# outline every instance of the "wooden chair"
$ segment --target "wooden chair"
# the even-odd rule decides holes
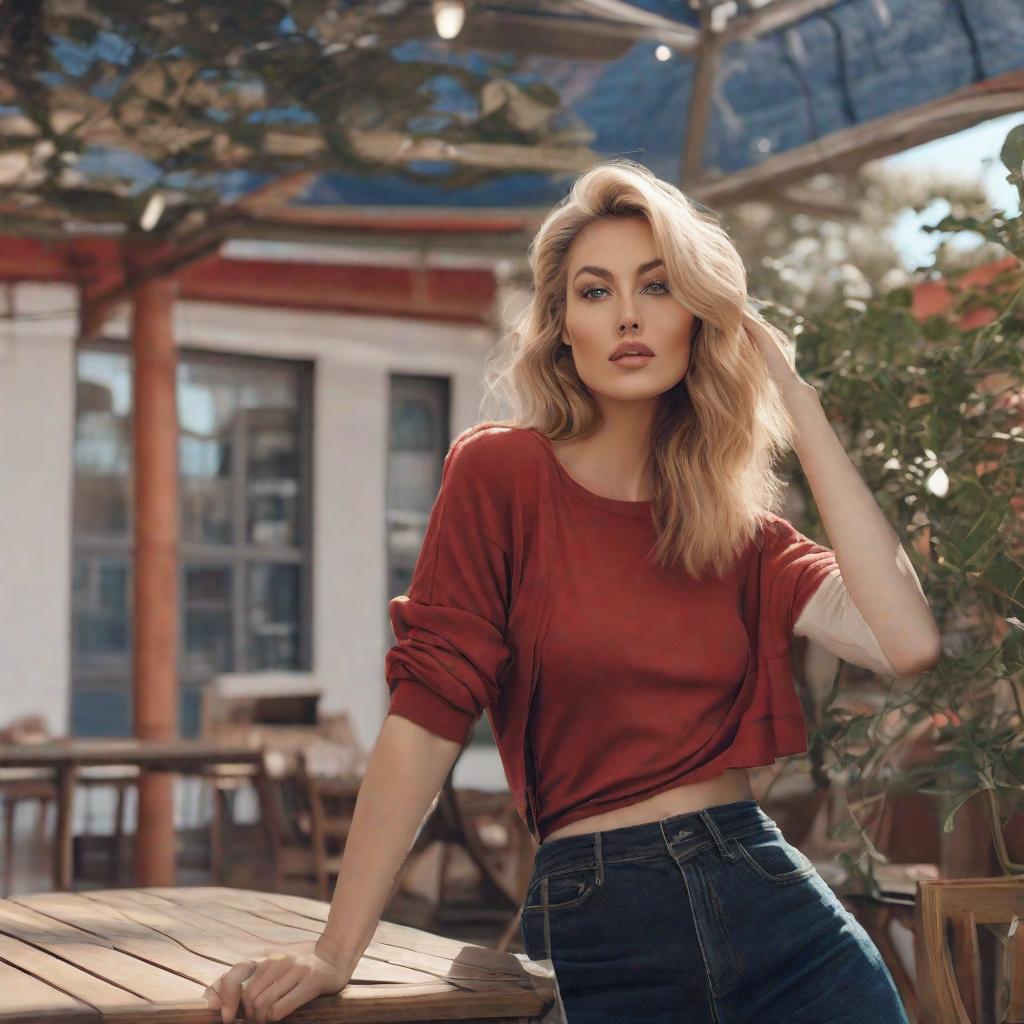
[[[302,739],[282,733],[275,735],[277,727],[297,729],[306,736],[317,727],[317,708],[321,690],[310,687],[307,677],[284,673],[263,673],[256,675],[225,673],[213,677],[203,688],[200,695],[200,737],[213,742],[274,747],[279,744],[298,743]],[[210,872],[214,883],[224,883],[224,857],[225,841],[234,818],[234,801],[239,790],[249,786],[260,788],[260,767],[248,765],[210,766],[203,773],[203,778],[210,784],[211,798],[210,825]],[[262,785],[273,785],[276,776],[272,770]]]
[[[316,878],[317,898],[329,902],[333,889],[333,883],[339,873],[345,844],[350,829],[361,778],[352,772],[345,747],[314,745],[298,754],[297,779],[300,798],[308,815],[308,832],[313,871]]]
[[[511,794],[507,791],[488,791],[457,787],[453,785],[454,764],[422,824],[396,878],[384,912],[388,914],[405,880],[420,858],[437,842],[443,843],[437,886],[437,897],[426,918],[416,921],[416,927],[441,931],[442,923],[465,917],[476,920],[492,917],[505,926],[495,947],[507,952],[516,938],[521,909],[532,868],[535,842],[516,812]],[[464,912],[447,901],[449,871],[456,851],[461,851],[479,871],[483,903]]]
[[[13,886],[14,862],[15,817],[18,804],[25,802],[37,803],[36,843],[43,844],[49,804],[56,799],[56,784],[53,771],[43,768],[0,768],[0,793],[4,807],[3,845],[4,857],[2,897],[10,895]],[[117,792],[111,853],[107,879],[114,884],[119,878],[122,840],[124,833],[126,789],[137,782],[138,768],[113,765],[80,768],[75,783],[89,793],[96,787],[114,787]],[[42,742],[53,738],[43,716],[30,713],[0,727],[0,743],[28,744]],[[87,834],[89,818],[87,806],[86,829]]]
[[[264,749],[260,767],[254,780],[258,791],[262,821],[271,851],[276,892],[306,894],[329,900],[329,878],[340,862],[339,844],[343,844],[359,784],[369,758],[356,739],[347,711],[322,716],[314,726],[244,726],[235,741],[253,743]]]
[[[915,916],[915,959],[921,1024],[983,1024],[981,973],[977,926],[1006,926],[1006,934],[996,933],[1005,944],[1003,977],[998,989],[1000,1006],[987,1018],[1005,1024],[1022,1024],[1024,1017],[1024,876],[924,881],[918,882]],[[952,954],[947,943],[947,927],[952,931]]]

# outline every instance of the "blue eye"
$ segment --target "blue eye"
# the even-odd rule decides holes
[[[654,294],[667,294],[669,290],[667,282],[660,280],[652,280],[645,286],[644,291],[653,286],[656,286],[663,290]],[[590,298],[592,293],[596,291],[601,293],[608,290],[600,286],[592,286],[582,290],[580,293],[583,298]]]

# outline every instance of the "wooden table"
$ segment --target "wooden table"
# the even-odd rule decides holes
[[[118,889],[32,894],[0,901],[0,1022],[115,1021],[124,1024],[213,1024],[220,1021],[219,1011],[210,1009],[202,992],[236,961],[259,955],[266,945],[313,940],[321,934],[330,904],[308,898],[213,886],[209,887]],[[468,1021],[519,1024],[539,1021],[554,1004],[553,982],[543,968],[505,952],[438,936],[382,920],[348,984],[339,994],[317,998],[287,1018],[296,1022]]]
[[[57,820],[53,865],[54,889],[65,890],[71,887],[72,861],[72,814],[77,772],[80,767],[106,766],[135,766],[139,769],[194,774],[214,766],[247,765],[256,769],[262,758],[261,748],[251,746],[232,746],[195,740],[147,741],[135,739],[64,739],[35,744],[0,744],[0,768],[45,768],[55,773]]]

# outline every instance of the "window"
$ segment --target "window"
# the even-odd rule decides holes
[[[199,687],[214,673],[222,671],[305,670],[311,665],[310,542],[311,366],[306,363],[182,351],[178,367],[180,539],[179,621],[180,729],[185,737],[197,734]],[[131,731],[131,602],[132,598],[131,367],[128,347],[112,343],[80,350],[77,360],[73,557],[72,671],[72,730],[77,735],[129,735]]]
[[[386,517],[388,599],[407,591],[422,543],[431,509],[438,493],[443,462],[451,437],[449,421],[449,380],[445,378],[393,375],[391,379],[388,451]],[[484,714],[476,724],[470,738],[470,744],[495,745],[489,722]],[[389,646],[397,642],[387,615],[386,634]]]

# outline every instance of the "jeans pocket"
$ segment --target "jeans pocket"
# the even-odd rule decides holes
[[[791,884],[809,878],[815,871],[815,866],[799,849],[788,842],[776,826],[749,836],[729,840],[741,856],[741,860],[759,877],[780,886]]]
[[[543,874],[537,874],[531,880],[522,910],[523,915],[543,912],[544,906],[542,891],[542,883],[546,878],[548,887],[547,900],[547,910],[553,912],[572,909],[580,906],[587,900],[597,887],[597,868],[593,866],[571,866]]]

